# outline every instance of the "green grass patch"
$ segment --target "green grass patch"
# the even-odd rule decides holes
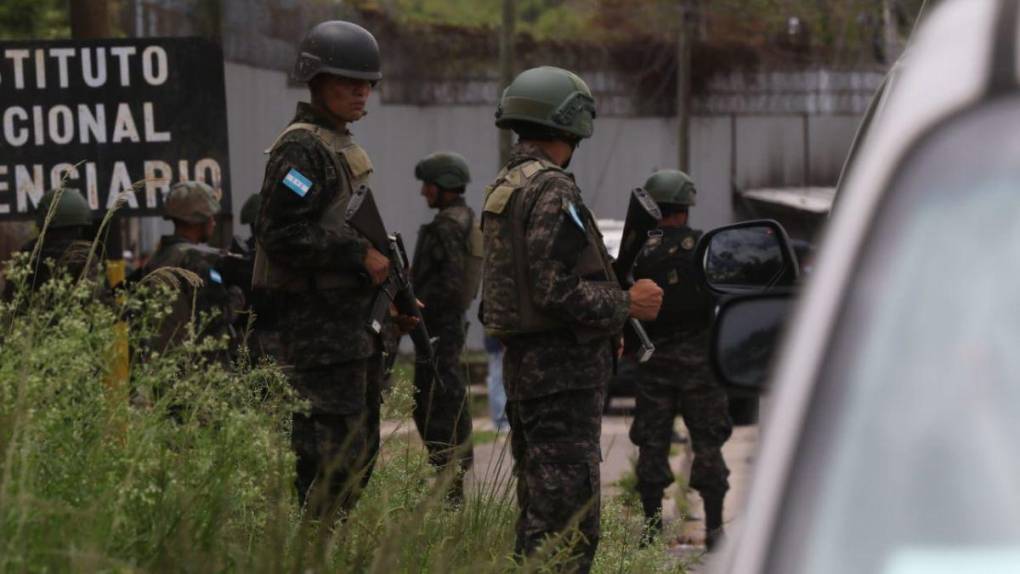
[[[176,293],[171,285],[150,282],[130,287],[116,299],[96,296],[97,286],[84,279],[68,277],[49,282],[34,292],[24,289],[28,257],[18,257],[5,273],[18,289],[15,299],[0,306],[0,571],[375,572],[504,572],[513,570],[514,483],[507,472],[487,474],[478,468],[464,504],[452,509],[443,499],[450,476],[436,476],[413,432],[385,436],[373,475],[355,510],[342,522],[318,525],[302,518],[293,488],[294,462],[289,435],[292,412],[303,407],[277,366],[242,356],[230,364],[217,359],[227,342],[200,335],[206,318],[198,317],[179,346],[159,353],[148,347]],[[637,550],[640,516],[611,501],[606,506],[596,572],[680,572],[661,546]],[[413,399],[409,372],[399,369],[385,402],[386,418],[408,421]],[[128,379],[113,377],[113,358],[125,335],[132,362]],[[552,551],[528,567],[555,572],[562,558]],[[479,431],[476,442],[493,436]]]
[[[690,516],[690,504],[687,496],[689,491],[688,479],[683,473],[676,473],[675,478],[676,495],[674,498],[675,508],[678,516],[683,520]]]
[[[624,472],[615,484],[620,490],[619,499],[620,503],[629,509],[633,509],[638,511],[642,511],[642,505],[639,494],[637,491],[637,479],[636,474],[633,469],[635,464],[632,458],[631,469]]]
[[[475,446],[493,443],[497,441],[503,433],[500,433],[494,430],[472,430],[472,441]]]

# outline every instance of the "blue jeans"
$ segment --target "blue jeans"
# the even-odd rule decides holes
[[[507,400],[503,382],[503,357],[505,351],[501,348],[497,350],[487,350],[488,360],[488,375],[486,380],[490,415],[497,431],[508,430],[508,421],[506,413],[506,404]]]

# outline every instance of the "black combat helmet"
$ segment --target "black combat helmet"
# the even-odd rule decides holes
[[[377,82],[382,78],[378,43],[372,34],[357,24],[339,20],[321,22],[310,30],[301,43],[293,77],[298,81],[307,83],[318,74],[323,73],[349,78]]]

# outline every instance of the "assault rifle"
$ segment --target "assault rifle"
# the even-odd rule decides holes
[[[634,284],[633,269],[636,260],[648,238],[657,228],[662,215],[656,203],[643,188],[636,188],[632,191],[624,225],[618,257],[614,263],[614,270],[623,289],[628,289]],[[636,346],[638,362],[645,362],[653,355],[655,348],[641,323],[635,318],[630,318],[624,336],[626,352],[633,351]]]
[[[345,221],[367,239],[373,247],[389,258],[391,266],[388,278],[381,286],[373,304],[367,327],[374,334],[381,335],[391,305],[396,308],[399,314],[417,318],[417,323],[410,335],[416,351],[416,363],[429,366],[437,385],[444,385],[438,371],[435,350],[419,307],[408,272],[409,263],[401,235],[397,233],[388,234],[370,188],[362,185],[354,193],[345,212]]]

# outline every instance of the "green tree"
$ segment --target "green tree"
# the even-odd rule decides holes
[[[3,0],[0,4],[0,40],[65,38],[70,36],[69,13],[67,0]]]

